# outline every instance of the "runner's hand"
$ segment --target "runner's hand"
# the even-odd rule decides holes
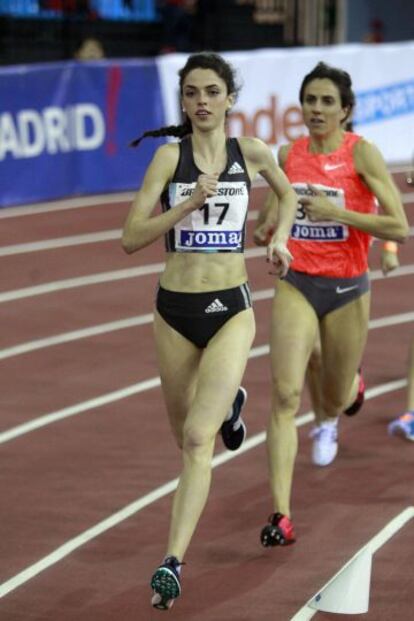
[[[219,174],[215,173],[213,174],[201,174],[198,178],[196,186],[190,200],[191,200],[194,205],[194,210],[201,208],[206,202],[207,198],[211,197],[215,195],[217,191],[218,180]]]
[[[253,239],[255,244],[259,246],[267,246],[274,232],[274,226],[264,223],[256,227],[253,234]]]
[[[336,208],[334,204],[328,199],[324,193],[311,184],[307,184],[309,189],[313,192],[313,196],[304,196],[299,198],[298,201],[302,206],[309,220],[314,222],[321,221],[330,221],[335,220],[335,212]]]
[[[269,272],[270,274],[278,276],[280,278],[284,278],[286,275],[293,257],[289,251],[284,243],[276,241],[271,240],[267,247],[267,261],[273,263],[273,271]]]
[[[383,274],[386,275],[390,272],[399,267],[400,264],[397,252],[393,252],[382,250],[381,255],[381,269]]]

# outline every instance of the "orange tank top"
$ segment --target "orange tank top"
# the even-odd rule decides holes
[[[362,182],[354,166],[352,153],[355,144],[362,137],[346,131],[342,144],[336,151],[326,154],[310,153],[309,148],[309,136],[295,141],[289,150],[284,169],[290,182],[299,197],[310,193],[307,183],[310,183],[325,193],[328,198],[340,208],[366,213],[374,213],[376,209],[375,196]],[[299,204],[288,247],[294,257],[291,265],[291,269],[313,275],[342,278],[359,276],[368,270],[368,253],[371,236],[353,227],[330,221],[322,222],[311,222]]]

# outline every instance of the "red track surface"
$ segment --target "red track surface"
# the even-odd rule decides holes
[[[359,417],[341,420],[339,457],[331,467],[319,470],[310,464],[308,426],[300,427],[300,452],[296,468],[293,500],[297,545],[265,551],[259,544],[259,532],[271,510],[263,443],[215,469],[209,502],[187,556],[183,575],[183,596],[167,614],[172,621],[287,621],[363,546],[405,508],[413,504],[414,445],[386,435],[387,422],[405,407],[405,389],[401,387],[367,401]],[[0,591],[9,580],[126,506],[178,476],[181,459],[169,432],[159,386],[95,406],[1,443],[0,492],[1,496]],[[163,614],[150,608],[149,576],[164,554],[172,496],[167,494],[90,540],[48,566],[44,562],[0,600],[0,621],[145,621],[160,618]],[[68,279],[163,262],[162,244],[155,245],[130,258],[124,255],[117,240],[1,256],[0,311],[0,353],[22,343],[151,313],[157,273],[2,301],[2,293]],[[1,395],[0,434],[23,423],[157,376],[150,323],[134,326],[1,358]],[[412,618],[412,567],[414,560],[414,520],[410,521],[374,555],[370,611],[364,618],[375,621],[407,621]],[[121,228],[129,205],[118,203],[1,219],[0,250],[5,246]],[[371,330],[363,362],[368,388],[405,378],[408,341],[413,331],[413,320]],[[249,394],[246,415],[250,438],[264,430],[269,408],[269,359],[265,354],[249,360],[245,381]],[[414,274],[373,281],[372,319],[413,311]],[[272,280],[262,257],[247,259],[253,292],[272,288]],[[258,325],[255,347],[268,344],[270,298],[254,303]],[[411,240],[400,251],[402,266],[414,265],[414,248]],[[378,269],[378,243],[372,250],[372,270]],[[316,613],[315,619],[346,619],[341,615]],[[414,225],[414,205],[406,205],[410,223]],[[400,175],[397,181],[404,192],[410,191]],[[309,411],[309,402],[305,395],[301,412]],[[255,201],[263,191],[255,190]],[[217,454],[223,450],[218,440]]]

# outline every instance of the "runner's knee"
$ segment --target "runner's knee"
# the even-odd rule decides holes
[[[345,391],[341,389],[339,392],[336,392],[328,389],[323,391],[323,399],[324,409],[328,412],[333,412],[335,411],[340,412],[347,407],[349,399],[349,391]]]
[[[182,443],[182,447],[185,452],[195,455],[200,455],[211,452],[211,447],[214,442],[216,431],[208,428],[200,428],[200,426],[192,423],[184,424]]]
[[[272,411],[278,416],[294,415],[298,409],[300,404],[301,390],[298,386],[296,386],[289,382],[284,382],[276,379],[273,383],[272,394]]]

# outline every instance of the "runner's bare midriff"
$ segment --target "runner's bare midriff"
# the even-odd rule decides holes
[[[160,280],[161,286],[166,289],[181,292],[199,292],[226,289],[239,286],[248,280],[243,253],[167,253],[166,266]]]

